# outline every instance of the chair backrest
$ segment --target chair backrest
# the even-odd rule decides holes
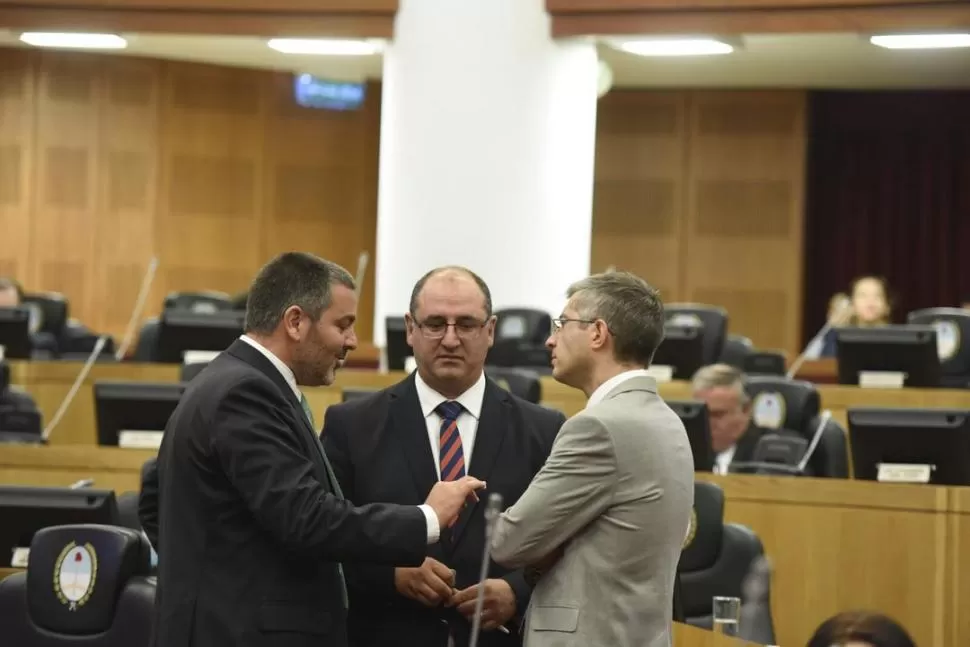
[[[712,600],[714,596],[744,597],[745,583],[754,566],[764,554],[763,545],[755,533],[745,526],[724,522],[724,494],[720,487],[712,483],[697,481],[695,485],[694,509],[690,533],[685,543],[678,567],[680,583],[680,601],[687,624],[710,629],[712,625]],[[767,617],[759,620],[758,625],[772,627],[770,605],[762,604],[761,614]]]
[[[199,374],[208,366],[209,362],[191,362],[193,363],[182,364],[180,370],[180,382],[188,382],[195,378]]]
[[[378,389],[360,388],[344,388],[342,391],[342,396],[341,401],[344,402],[351,400],[367,397],[378,392]]]
[[[538,404],[541,400],[542,395],[540,377],[538,373],[532,370],[517,368],[485,366],[485,375],[516,396],[533,403]]]
[[[0,443],[8,442],[27,443],[42,443],[42,416],[35,400],[31,395],[14,387],[10,387],[6,389],[0,388]]]
[[[156,318],[150,318],[144,322],[138,336],[133,355],[134,360],[140,362],[155,362],[159,361],[158,343],[159,337],[159,320]]]
[[[798,431],[809,444],[818,432],[819,440],[809,459],[806,471],[815,477],[848,478],[848,447],[845,431],[839,423],[830,419],[823,423],[820,413],[820,399],[816,386],[809,382],[772,376],[747,376],[745,388],[752,402],[752,418],[755,424],[765,429],[781,431],[785,429]]]
[[[551,333],[551,316],[546,312],[537,309],[521,308],[498,309],[495,313],[497,320],[495,337],[496,341],[502,341],[513,340],[543,345]]]
[[[13,575],[0,582],[0,634],[6,643],[23,647],[62,647],[66,645],[82,645],[92,647],[147,647],[151,644],[155,587],[154,580],[146,576],[151,570],[151,550],[147,540],[138,531],[110,526],[88,525],[48,527],[36,533],[32,541],[27,572]]]
[[[744,370],[746,360],[754,351],[754,345],[750,338],[738,335],[733,335],[729,334],[725,340],[718,362],[726,364]]]
[[[166,296],[163,307],[164,311],[173,310],[185,310],[197,313],[210,313],[234,309],[234,302],[232,297],[226,293],[215,291],[201,291],[197,292],[172,292]]]
[[[909,324],[931,325],[937,332],[937,343],[944,386],[953,386],[966,388],[970,382],[970,338],[970,311],[956,308],[931,308],[909,312],[907,320]]]
[[[727,334],[728,322],[728,315],[725,309],[717,306],[689,303],[671,303],[664,306],[666,321],[675,324],[685,324],[691,322],[700,322],[703,326],[704,364],[716,364],[721,356]]]
[[[784,376],[786,373],[786,362],[784,354],[778,351],[753,350],[744,358],[742,369],[745,374],[750,375],[765,375]]]
[[[44,292],[40,293],[28,293],[24,295],[23,302],[26,306],[36,309],[40,316],[38,332],[45,332],[54,335],[56,339],[59,339],[69,319],[69,302],[63,294],[56,292]]]

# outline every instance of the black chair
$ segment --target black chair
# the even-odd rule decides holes
[[[369,396],[379,391],[377,389],[357,388],[344,388],[342,391],[341,401],[344,402]]]
[[[159,322],[158,318],[153,317],[146,320],[142,326],[135,347],[133,354],[133,360],[137,362],[154,362],[158,361],[158,356]]]
[[[3,643],[20,647],[62,647],[66,645],[82,645],[88,647],[149,647],[151,643],[155,592],[155,581],[146,575],[151,571],[151,548],[146,538],[138,531],[112,526],[90,525],[54,526],[38,531],[31,542],[28,571],[9,576],[0,583],[0,633]]]
[[[941,367],[941,386],[952,388],[970,388],[970,345],[963,344],[963,340],[970,336],[970,311],[956,308],[931,308],[909,312],[906,323],[933,326],[937,331],[937,338]]]
[[[848,448],[845,429],[837,422],[831,419],[824,420],[820,415],[820,398],[815,386],[809,382],[773,376],[748,376],[745,385],[746,392],[751,399],[752,417],[755,424],[768,430],[791,430],[803,435],[804,442],[803,451],[812,450],[806,469],[806,474],[818,477],[848,478],[849,473]],[[818,437],[814,451],[810,446],[817,433]]]
[[[529,368],[546,372],[550,371],[551,353],[544,345],[551,332],[552,317],[542,310],[522,308],[511,308],[495,311],[497,322],[494,342],[487,356],[486,364],[491,366]]]
[[[209,313],[236,309],[234,298],[224,292],[212,291],[201,291],[197,292],[173,292],[167,295],[164,301],[163,310],[184,310],[199,313]]]
[[[38,444],[42,443],[42,416],[35,400],[31,395],[15,387],[10,384],[10,369],[8,363],[0,361],[0,443],[23,443]]]
[[[786,362],[784,354],[778,351],[753,350],[743,359],[742,371],[748,375],[767,375],[782,376],[786,375]]]
[[[35,332],[51,334],[54,339],[60,341],[64,330],[69,320],[69,302],[63,294],[56,292],[42,292],[40,293],[26,293],[23,298],[23,304],[38,313],[39,325]]]
[[[687,624],[708,629],[712,628],[712,599],[716,596],[739,597],[744,602],[745,583],[764,554],[763,544],[755,533],[745,526],[724,522],[724,492],[716,484],[698,481],[695,485],[694,509],[690,531],[680,558],[678,569],[680,583],[679,602]],[[758,608],[752,609],[748,615],[757,626],[761,635],[768,633],[774,643],[773,623],[769,604],[759,600]]]
[[[183,364],[180,369],[180,382],[188,382],[195,378],[199,374],[208,366],[209,362],[192,362],[194,363]]]
[[[664,307],[666,322],[679,325],[691,323],[702,323],[703,329],[704,365],[717,363],[722,353],[727,335],[728,321],[728,315],[726,310],[720,307],[702,304],[684,303],[671,303]]]
[[[750,338],[744,336],[728,334],[725,341],[718,362],[729,365],[744,371],[746,359],[754,352],[754,345]]]
[[[540,377],[539,373],[533,370],[518,368],[485,366],[485,375],[491,379],[511,393],[523,399],[536,404],[540,403],[542,395]]]

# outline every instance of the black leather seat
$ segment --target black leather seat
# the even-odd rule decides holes
[[[31,395],[10,385],[10,372],[9,365],[5,362],[0,361],[0,443],[8,442],[25,443],[42,443],[42,418],[38,406]]]
[[[542,393],[539,373],[533,370],[518,368],[485,366],[485,375],[514,395],[533,403],[538,404],[541,400]]]
[[[737,524],[724,522],[724,491],[716,484],[698,481],[695,485],[694,511],[691,526],[678,566],[680,585],[680,604],[687,624],[708,629],[712,629],[712,603],[714,596],[741,597],[743,606],[746,581],[764,554],[762,542],[748,527]],[[758,630],[758,635],[770,634],[770,642],[775,642],[770,604],[762,601],[760,595],[756,607],[744,609],[743,617],[749,618]],[[742,633],[749,628],[741,626]],[[766,594],[764,600],[770,599]]]
[[[671,303],[664,307],[665,316],[668,323],[680,325],[699,322],[703,327],[703,361],[705,365],[717,363],[721,356],[727,336],[728,322],[728,314],[724,308],[709,305],[686,303]]]
[[[956,308],[930,308],[911,312],[907,316],[907,323],[933,326],[937,331],[938,348],[941,366],[941,386],[951,388],[970,388],[970,350],[962,342],[970,336],[970,311]]]
[[[342,391],[342,402],[347,402],[347,401],[365,397],[372,395],[378,391],[378,389],[360,388],[344,388]]]
[[[155,580],[147,576],[151,567],[150,546],[142,534],[130,529],[95,525],[74,525],[46,528],[36,533],[32,541],[27,572],[14,574],[0,582],[0,634],[3,644],[19,647],[63,647],[67,645],[90,647],[147,647],[151,644],[155,587]]]
[[[848,478],[848,448],[845,429],[836,421],[828,419],[822,427],[816,447],[811,451],[810,445],[822,421],[820,414],[820,400],[818,392],[812,383],[775,376],[747,376],[745,388],[752,402],[752,420],[760,427],[771,430],[793,430],[803,435],[805,450],[812,452],[805,473],[817,477]]]
[[[725,364],[744,370],[747,358],[754,352],[754,345],[751,339],[745,336],[728,334],[725,340],[718,362]]]
[[[516,367],[537,369],[546,372],[550,371],[551,353],[544,345],[551,332],[552,318],[548,313],[537,309],[521,308],[509,308],[495,311],[497,321],[494,342],[488,353],[486,364],[498,367]]]
[[[173,292],[167,295],[164,301],[163,310],[184,310],[199,313],[210,313],[227,310],[233,310],[235,303],[232,297],[226,293],[215,291],[202,291],[198,292]]]

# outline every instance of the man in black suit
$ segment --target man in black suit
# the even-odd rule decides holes
[[[431,271],[415,285],[406,319],[407,336],[417,364],[416,374],[374,395],[327,408],[323,436],[335,473],[347,497],[359,505],[386,501],[406,505],[421,501],[436,484],[468,473],[489,483],[486,494],[500,492],[507,507],[515,503],[544,463],[565,417],[560,413],[518,399],[485,377],[483,371],[486,355],[494,336],[495,321],[488,287],[476,274],[464,268],[447,267]],[[442,647],[467,645],[478,591],[484,532],[485,495],[481,502],[464,510],[419,568],[355,564],[347,568],[351,605],[347,624],[353,647]],[[521,645],[518,628],[532,592],[521,570],[512,571],[493,565],[484,586],[485,597],[480,644],[486,647]]]
[[[307,254],[286,253],[264,266],[251,286],[244,334],[190,383],[168,423],[157,460],[159,569],[155,625],[157,647],[252,647],[284,644],[290,647],[346,646],[346,591],[341,562],[365,561],[390,565],[419,565],[438,537],[482,483],[470,478],[434,489],[421,507],[381,504],[356,507],[343,498],[318,437],[301,386],[330,385],[346,354],[357,346],[354,330],[357,302],[353,279],[342,267]]]
[[[766,431],[753,423],[750,399],[744,388],[744,374],[736,368],[725,364],[713,364],[699,369],[692,379],[693,398],[706,403],[709,416],[712,446],[715,456],[714,473],[727,474],[731,463],[744,463],[752,461],[755,448]]]

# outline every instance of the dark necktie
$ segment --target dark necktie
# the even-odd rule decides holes
[[[338,498],[343,499],[343,494],[325,452],[321,446],[321,454],[323,458],[328,477],[334,489],[334,493]],[[301,406],[314,431],[314,437],[316,437],[316,428],[313,414],[305,395],[301,393]],[[337,565],[341,581],[341,587],[342,599],[345,609],[349,607],[348,600],[348,596],[342,564],[338,563]]]
[[[465,464],[461,439],[458,427],[457,419],[465,409],[460,403],[453,401],[444,401],[436,407],[436,411],[442,419],[439,435],[439,455],[440,477],[442,481],[453,481],[465,477]]]

